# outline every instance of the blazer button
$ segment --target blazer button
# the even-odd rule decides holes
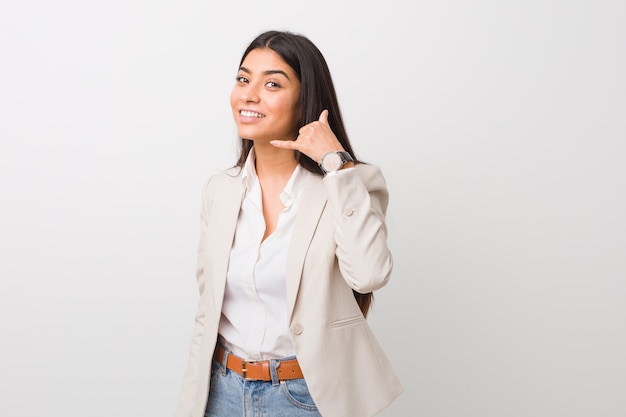
[[[293,333],[297,335],[300,335],[303,331],[303,327],[301,324],[297,323],[292,328]]]
[[[349,217],[353,215],[355,211],[354,209],[347,209],[344,211],[344,215]]]

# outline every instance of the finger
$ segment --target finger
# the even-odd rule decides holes
[[[270,143],[273,146],[278,148],[287,149],[297,150],[297,145],[294,141],[284,140],[271,140]]]
[[[319,119],[319,123],[320,122],[327,124],[328,122],[328,111],[329,110],[325,109],[321,112]]]

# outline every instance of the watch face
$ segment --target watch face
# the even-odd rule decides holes
[[[329,172],[331,171],[335,171],[341,168],[342,164],[342,160],[339,154],[332,152],[334,153],[329,153],[324,156],[322,162],[322,167],[325,171]]]

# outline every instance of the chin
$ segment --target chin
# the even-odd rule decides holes
[[[263,140],[265,139],[270,140],[267,138],[273,138],[273,135],[268,135],[264,132],[260,132],[259,130],[251,128],[238,128],[238,133],[239,137],[255,141],[256,140]]]
[[[237,129],[239,137],[248,139],[252,140],[252,138],[256,136],[254,130],[246,127],[238,127],[238,129]]]

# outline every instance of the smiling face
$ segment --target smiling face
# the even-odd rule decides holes
[[[231,93],[230,101],[234,119],[237,125],[239,137],[255,141],[284,140],[292,140],[297,137],[299,126],[300,112],[299,108],[300,82],[295,72],[277,53],[267,47],[263,49],[255,49],[249,52],[238,71],[235,85]]]

